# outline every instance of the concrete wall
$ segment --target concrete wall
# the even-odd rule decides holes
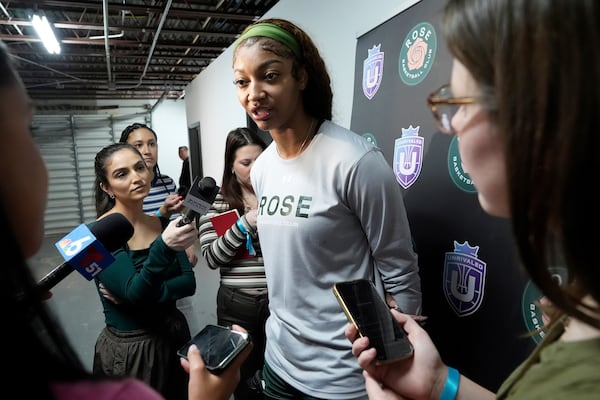
[[[188,145],[188,135],[186,113],[186,107],[183,100],[165,100],[159,104],[154,110],[152,114],[152,127],[158,134],[159,164],[162,173],[171,177],[177,185],[181,169],[182,163],[178,155],[178,147],[182,145]]]

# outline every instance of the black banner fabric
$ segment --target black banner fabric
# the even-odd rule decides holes
[[[476,189],[461,164],[456,138],[440,134],[426,102],[427,95],[450,80],[452,60],[439,30],[442,1],[422,0],[359,38],[357,43],[353,107],[351,129],[377,144],[384,152],[402,188],[420,264],[423,298],[423,312],[428,318],[424,326],[438,347],[444,361],[468,377],[494,391],[514,368],[529,354],[542,335],[527,335],[541,324],[541,315],[536,302],[540,295],[520,268],[513,246],[510,224],[507,220],[491,217],[479,207]]]

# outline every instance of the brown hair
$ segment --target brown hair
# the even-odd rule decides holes
[[[450,0],[445,8],[443,27],[450,52],[467,68],[487,97],[487,103],[504,142],[512,223],[520,258],[533,281],[557,308],[600,329],[600,309],[582,305],[582,296],[589,294],[600,304],[600,269],[597,265],[600,215],[597,199],[593,192],[600,168],[600,127],[598,115],[600,111],[600,1],[517,0]],[[566,286],[561,286],[553,279],[549,266],[566,266],[570,279]]]
[[[114,207],[115,203],[115,199],[110,197],[102,188],[101,185],[108,186],[108,174],[106,168],[107,163],[112,157],[116,153],[124,149],[128,149],[137,154],[143,161],[143,157],[137,148],[126,142],[116,142],[103,147],[96,155],[94,161],[95,180],[94,185],[94,194],[96,214],[98,218]]]
[[[293,59],[292,75],[297,79],[302,68],[307,72],[308,81],[302,95],[303,105],[306,112],[320,121],[325,119],[332,120],[332,103],[333,95],[331,87],[331,81],[324,62],[317,48],[307,33],[290,21],[272,18],[273,19],[264,19],[250,25],[242,33],[242,37],[247,30],[260,23],[267,23],[275,25],[291,34],[296,40],[300,47],[300,55],[296,55],[294,51],[279,41],[263,36],[251,36],[238,43],[234,55],[234,61],[238,48],[258,43],[263,50],[271,52],[281,57]]]
[[[259,145],[263,151],[267,146],[261,137],[254,131],[248,128],[242,127],[231,130],[228,134],[226,141],[224,160],[224,167],[221,191],[225,201],[229,204],[231,209],[236,208],[241,215],[245,214],[243,199],[242,189],[233,172],[233,166],[235,159],[235,153],[239,148],[250,145]]]

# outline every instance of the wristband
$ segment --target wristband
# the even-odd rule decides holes
[[[238,219],[236,223],[239,229],[246,237],[246,247],[249,252],[250,255],[256,255],[256,253],[253,247],[252,241],[252,237],[244,226],[241,220],[242,219]]]
[[[440,400],[455,400],[458,391],[460,374],[455,368],[448,367],[448,375],[444,387],[440,396]]]
[[[162,215],[160,211],[160,207],[156,212],[156,213],[155,215],[160,218],[161,216],[162,218]]]

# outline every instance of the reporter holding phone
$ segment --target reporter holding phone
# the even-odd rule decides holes
[[[80,359],[56,317],[48,307],[27,263],[27,259],[35,254],[43,243],[44,219],[48,189],[48,176],[45,164],[30,132],[32,124],[32,106],[5,44],[0,40],[0,128],[3,144],[0,148],[0,167],[4,173],[0,184],[0,243],[3,260],[0,276],[2,298],[0,309],[4,326],[3,339],[7,344],[3,349],[2,358],[7,367],[2,374],[2,388],[5,393],[18,393],[18,398],[43,400],[103,399],[108,400],[165,400],[159,393],[141,381],[133,378],[103,379],[92,377]],[[249,349],[239,355],[228,371],[218,377],[207,372],[198,351],[193,349],[188,353],[189,360],[177,365],[189,373],[188,400],[227,400],[239,378],[239,366],[248,355]]]
[[[207,369],[215,374],[219,374],[227,368],[240,352],[252,342],[247,332],[238,331],[228,327],[212,324],[208,324],[178,351],[178,356],[186,358],[190,346],[194,345],[199,348]]]
[[[367,279],[359,279],[355,280],[338,282],[334,284],[333,291],[349,321],[355,326],[359,335],[369,337],[371,346],[377,350],[377,356],[376,363],[391,363],[410,357],[413,353],[413,348],[404,331],[393,317],[389,306],[379,293],[373,282]]]
[[[250,341],[247,346],[243,349],[223,371],[218,374],[214,374],[207,369],[202,358],[201,354],[196,345],[191,345],[187,353],[187,359],[181,357],[181,364],[185,371],[190,375],[190,379],[188,387],[190,397],[189,400],[197,399],[200,400],[229,400],[234,389],[240,381],[240,370],[242,365],[252,351],[253,345]],[[247,331],[238,325],[233,325],[231,329],[241,332]]]
[[[225,143],[224,166],[220,190],[208,212],[199,218],[199,240],[201,252],[208,267],[219,271],[220,279],[217,295],[217,324],[224,326],[236,324],[244,327],[252,337],[254,350],[242,366],[240,383],[234,392],[235,400],[259,400],[263,398],[260,376],[264,364],[265,334],[265,323],[269,315],[267,285],[263,258],[256,225],[258,200],[250,181],[250,173],[255,161],[262,153],[266,147],[265,141],[255,132],[245,127],[237,127],[228,132]],[[233,210],[237,210],[239,217],[235,223],[228,222],[218,234],[215,226],[219,224],[215,218],[223,217]]]
[[[600,395],[600,283],[597,246],[600,236],[597,226],[600,219],[597,197],[592,192],[600,170],[599,120],[600,102],[600,23],[600,1],[540,0],[448,0],[443,14],[442,25],[450,52],[454,57],[450,83],[430,95],[428,102],[443,134],[456,135],[463,165],[477,187],[480,205],[489,215],[511,218],[517,249],[523,266],[547,302],[541,304],[549,318],[544,337],[533,352],[504,382],[495,395],[444,363],[427,333],[409,316],[394,312],[397,320],[403,325],[414,348],[414,358],[392,366],[374,366],[375,351],[368,348],[368,338],[357,339],[356,329],[349,324],[345,334],[353,343],[353,351],[365,373],[367,390],[371,398],[453,399],[597,399]],[[561,286],[554,278],[550,267],[558,265],[567,269],[569,280]]]

